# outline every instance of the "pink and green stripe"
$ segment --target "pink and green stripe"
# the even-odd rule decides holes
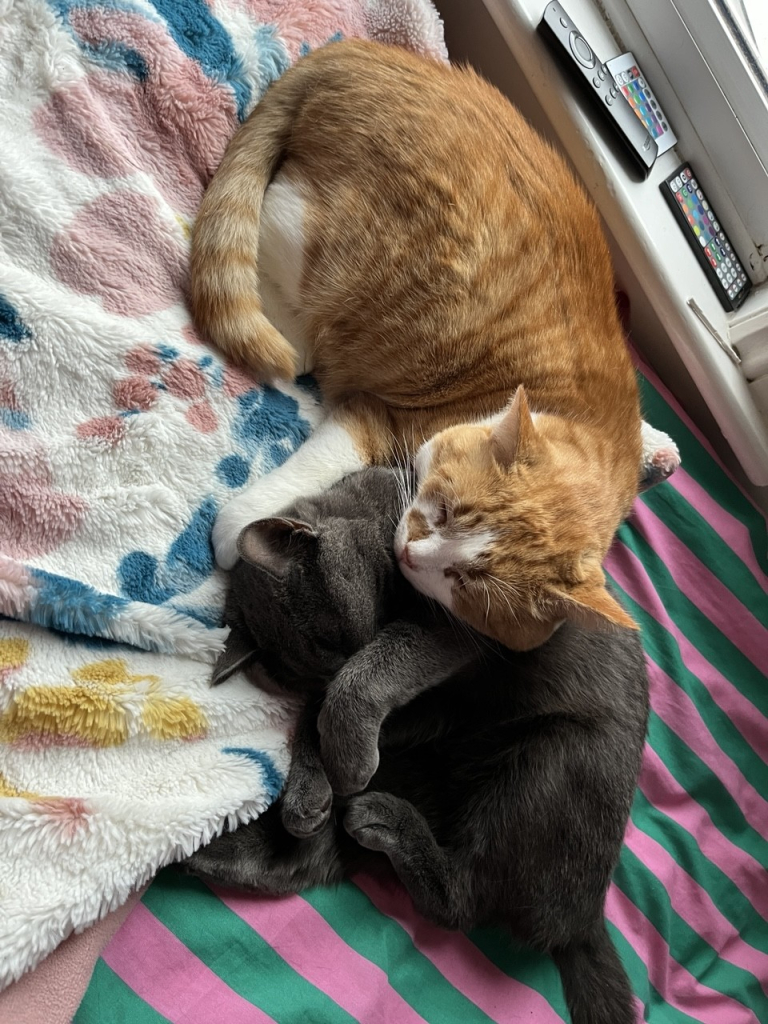
[[[647,419],[676,437],[684,467],[666,484],[640,498],[634,515],[621,529],[607,563],[608,574],[643,631],[651,689],[651,717],[643,768],[622,855],[607,901],[608,925],[637,995],[638,1017],[651,1024],[751,1024],[768,1019],[768,542],[765,521],[652,373],[644,368],[643,401]],[[338,887],[271,902],[211,888],[168,870],[161,873],[104,952],[76,1019],[81,1024],[100,1024],[102,1020],[205,1022],[213,1019],[284,1024],[369,1024],[569,1022],[557,970],[549,958],[517,948],[497,929],[480,929],[467,936],[447,933],[420,919],[403,889],[392,878],[362,874]]]

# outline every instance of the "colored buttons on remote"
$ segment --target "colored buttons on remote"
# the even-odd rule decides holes
[[[623,95],[652,138],[661,146],[664,141],[665,134],[670,137],[666,149],[674,143],[668,124],[649,85],[635,64],[630,67],[614,71],[614,80]],[[623,58],[615,58],[608,62],[609,69],[614,62],[619,62]]]
[[[725,293],[732,302],[748,287],[749,281],[744,268],[740,264],[733,250],[690,168],[686,165],[672,178],[667,180],[667,185],[677,205],[702,249],[708,263]]]
[[[538,29],[561,64],[575,79],[578,88],[586,86],[596,110],[602,110],[601,120],[615,133],[631,156],[637,170],[646,178],[658,154],[658,147],[646,128],[633,113],[615,86],[610,69],[603,64],[566,12],[558,0],[554,0],[545,7]]]

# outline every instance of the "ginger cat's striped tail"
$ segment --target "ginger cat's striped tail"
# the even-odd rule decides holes
[[[196,323],[223,352],[251,368],[263,379],[295,379],[298,358],[293,347],[263,314],[260,301],[257,256],[261,212],[265,192],[288,144],[295,115],[306,92],[308,76],[298,67],[285,75],[268,93],[235,135],[217,172],[204,195],[193,229],[190,275],[190,293],[192,312]]]

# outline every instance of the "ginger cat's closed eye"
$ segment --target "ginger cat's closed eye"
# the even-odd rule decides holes
[[[636,382],[616,312],[609,255],[596,212],[564,163],[502,96],[478,75],[375,44],[345,41],[304,57],[273,86],[234,139],[204,199],[194,232],[191,289],[195,319],[220,347],[272,379],[312,370],[322,389],[330,413],[307,444],[278,469],[235,498],[220,514],[213,534],[218,561],[233,564],[239,532],[249,521],[273,515],[299,495],[318,491],[356,468],[417,453],[417,487],[399,525],[396,550],[408,579],[476,627],[515,649],[537,646],[567,617],[591,625],[631,622],[605,587],[600,562],[637,491],[641,456],[641,425]]]

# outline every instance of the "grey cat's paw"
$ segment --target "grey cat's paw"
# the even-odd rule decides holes
[[[207,845],[201,847],[185,860],[178,864],[178,869],[185,873],[205,877],[222,883],[235,882],[238,874],[239,861],[237,846],[229,834],[225,833]]]
[[[341,713],[335,704],[326,701],[318,717],[318,728],[323,764],[334,793],[343,796],[347,796],[362,792],[370,782],[379,765],[379,753],[378,749],[379,727],[366,724],[366,716],[362,711],[358,715]]]
[[[258,819],[246,826],[241,826],[241,832],[225,833],[199,849],[179,865],[180,870],[217,884],[267,895],[279,895],[296,891],[291,879],[291,872],[283,867],[270,850],[268,842],[260,827],[261,823]]]
[[[297,838],[308,838],[317,834],[323,828],[331,813],[332,795],[331,786],[325,774],[319,772],[303,777],[294,784],[289,776],[289,784],[283,797],[280,811],[282,824],[289,833]]]
[[[369,792],[353,798],[348,805],[344,819],[344,828],[362,846],[368,849],[389,853],[398,847],[409,818],[409,810],[411,806],[407,801],[387,793]]]

